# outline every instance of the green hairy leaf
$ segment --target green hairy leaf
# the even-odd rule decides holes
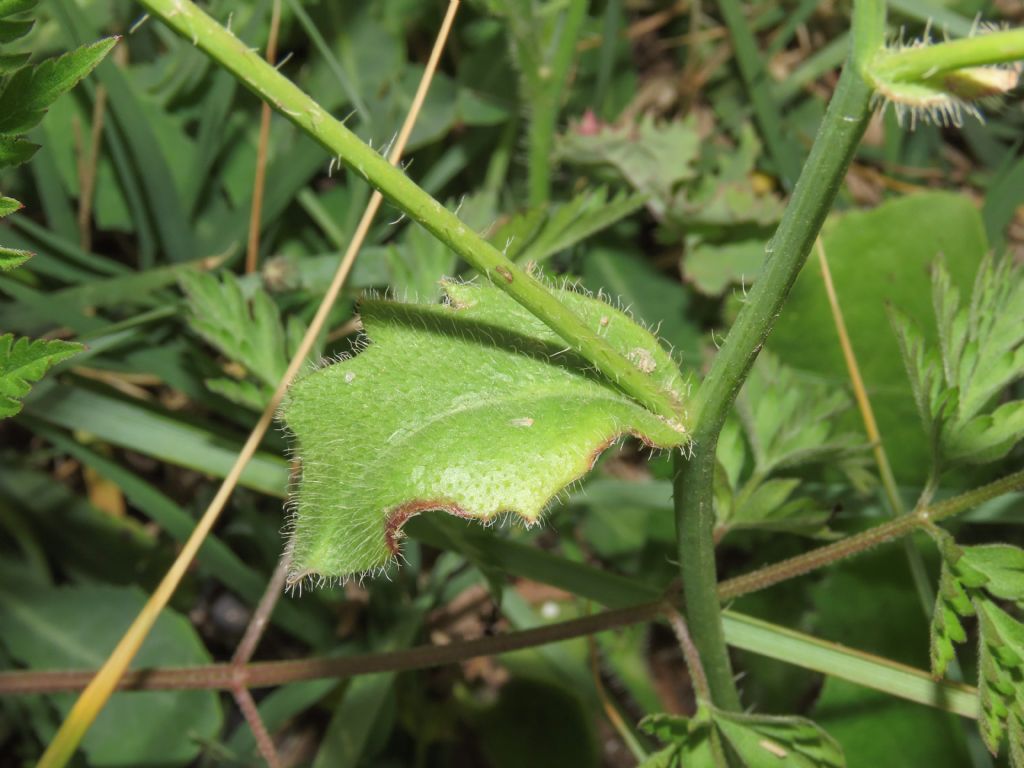
[[[282,419],[294,435],[303,474],[294,500],[292,584],[306,576],[335,577],[378,571],[396,558],[401,526],[411,515],[437,509],[487,522],[508,511],[532,524],[557,493],[591,469],[599,454],[621,436],[630,434],[657,448],[677,447],[688,441],[684,427],[656,417],[604,381],[541,322],[499,290],[487,285],[445,284],[450,303],[443,306],[368,300],[360,312],[370,346],[354,358],[322,369],[295,382],[281,410]],[[623,313],[596,299],[563,289],[558,296],[662,387],[682,399],[686,385],[670,357],[654,337]]]
[[[31,340],[27,338],[16,338],[11,334],[5,334],[0,337],[0,418],[6,418],[17,414],[21,409],[22,405],[20,401],[29,392],[31,383],[39,380],[51,366],[76,354],[83,349],[82,345],[58,340]]]
[[[291,315],[286,327],[282,322],[277,306],[264,290],[258,286],[248,299],[241,282],[233,273],[223,271],[221,279],[212,274],[189,270],[180,275],[179,282],[188,299],[189,309],[188,321],[191,328],[229,359],[244,367],[245,379],[210,379],[205,382],[209,389],[237,403],[258,410],[267,402],[284,374],[291,356],[306,330],[300,318]]]
[[[932,442],[934,460],[938,466],[960,463],[988,463],[1004,457],[1024,435],[1024,401],[1019,400],[998,404],[999,395],[1024,375],[1024,283],[1019,269],[1007,257],[997,262],[989,257],[980,266],[969,305],[962,305],[959,291],[953,284],[942,260],[937,261],[933,271],[933,302],[939,337],[938,349],[928,348],[916,326],[895,309],[890,315],[899,340],[917,408]]]
[[[864,467],[866,445],[860,436],[836,429],[837,416],[851,406],[850,399],[843,390],[834,390],[797,374],[768,352],[762,352],[736,402],[737,419],[729,420],[720,437],[718,451],[719,470],[716,474],[716,509],[722,533],[736,529],[761,529],[816,535],[828,534],[827,523],[831,513],[826,505],[796,494],[801,483],[800,478],[784,476],[788,472],[811,465],[837,465],[857,486],[864,487],[869,479]]]
[[[1024,608],[1024,550],[1004,544],[960,548],[948,534],[932,532],[938,537],[943,557],[942,573],[931,632],[933,675],[942,676],[955,656],[955,645],[966,642],[968,637],[960,619],[977,615],[979,635],[978,680],[980,712],[979,724],[984,742],[993,755],[998,755],[1004,741],[1008,741],[1011,766],[1021,768],[1024,751],[1024,624],[1004,608],[1006,602],[1015,603],[1018,612]]]
[[[744,768],[772,768],[782,765],[800,768],[841,768],[846,765],[841,748],[825,731],[811,721],[803,718],[787,716],[751,715],[722,711],[699,704],[696,718],[661,715],[648,716],[641,724],[642,729],[671,744],[643,763],[643,768],[678,766],[680,768],[729,766],[711,744],[715,736],[725,742]]]

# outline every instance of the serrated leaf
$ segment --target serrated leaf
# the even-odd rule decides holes
[[[31,340],[27,338],[16,338],[11,334],[5,334],[0,337],[0,418],[6,418],[17,414],[21,409],[22,405],[20,401],[30,390],[32,383],[38,381],[51,366],[78,353],[83,348],[80,344],[56,340]]]
[[[737,410],[752,448],[757,472],[764,474],[814,463],[836,462],[863,452],[866,446],[859,437],[850,433],[839,433],[834,425],[837,416],[850,408],[852,404],[848,395],[842,390],[835,390],[796,374],[791,368],[781,364],[773,354],[761,354],[737,400]]]
[[[26,67],[18,71],[7,80],[0,92],[0,134],[15,135],[25,133],[38,123],[49,106],[60,96],[69,90],[97,66],[117,42],[118,38],[107,38],[57,57],[46,60],[34,66]]]
[[[762,352],[736,402],[737,420],[727,424],[724,441],[720,441],[717,455],[721,470],[729,474],[717,485],[716,509],[720,524],[727,529],[755,528],[811,535],[828,535],[827,523],[831,514],[826,506],[808,498],[795,495],[800,485],[800,479],[778,475],[786,471],[815,464],[837,465],[853,477],[858,477],[856,467],[863,462],[866,446],[863,440],[854,434],[835,430],[836,416],[851,406],[848,396],[841,390],[833,391],[822,385],[799,376],[769,353]],[[742,470],[747,463],[747,445],[753,465],[745,478],[740,480]]]
[[[816,535],[826,531],[831,511],[808,498],[790,499],[801,483],[800,478],[777,478],[762,482],[740,498],[736,499],[732,512],[724,522],[730,530],[749,529]]]
[[[0,197],[0,218],[3,218],[19,210],[23,207],[21,203],[11,198],[4,197]]]
[[[979,656],[979,685],[981,712],[979,719],[983,739],[993,755],[997,755],[1005,738],[1019,738],[1022,730],[1013,726],[1013,721],[1024,719],[1024,684],[1021,679],[1024,674],[1024,626],[990,600],[978,600],[977,604],[980,631]],[[1022,746],[1018,743],[1010,746],[1010,753],[1020,753]]]
[[[987,256],[979,268],[969,307],[963,307],[942,258],[933,268],[933,303],[939,335],[938,351],[926,348],[922,336],[910,322],[894,309],[891,313],[918,408],[933,443],[935,462],[985,464],[1004,457],[1024,436],[1024,401],[1014,401],[994,407],[999,394],[1024,375],[1024,325],[1019,321],[1024,314],[1024,273],[1006,258],[997,263]]]
[[[747,768],[775,768],[782,765],[798,768],[843,768],[846,764],[841,747],[831,736],[810,720],[791,716],[749,715],[729,712],[716,711],[714,715],[714,725]]]
[[[298,318],[290,318],[286,329],[276,304],[260,286],[250,289],[248,298],[241,282],[233,273],[223,272],[220,279],[213,274],[189,270],[180,275],[179,282],[187,297],[190,312],[187,318],[190,327],[229,359],[242,365],[258,382],[233,386],[229,380],[216,379],[207,382],[211,389],[241,404],[250,405],[259,391],[259,409],[266,402],[284,374],[291,355],[306,329]]]
[[[938,356],[930,353],[918,328],[908,317],[895,307],[887,306],[890,322],[896,335],[915,404],[925,432],[929,435],[933,458],[933,462],[938,459],[940,448],[941,428],[936,419],[938,408],[938,400],[941,386]]]
[[[947,562],[943,561],[936,601],[930,626],[930,654],[932,674],[937,677],[943,677],[948,669],[949,663],[955,659],[955,645],[966,641],[967,635],[959,617],[973,615],[973,608],[962,585],[957,579]]]
[[[590,469],[599,454],[619,436],[632,433],[657,448],[682,445],[687,435],[633,402],[597,376],[542,323],[501,291],[489,286],[446,284],[450,306],[369,301],[360,310],[370,347],[354,358],[322,369],[295,382],[282,409],[283,420],[296,438],[303,473],[295,502],[292,581],[311,574],[334,577],[381,569],[397,555],[401,525],[412,515],[435,508],[488,522],[501,512],[513,512],[534,523],[554,495]],[[662,388],[677,393],[686,391],[678,370],[651,334],[602,301],[563,290],[558,296],[623,354],[635,358]]]
[[[810,719],[791,716],[754,715],[723,711],[699,704],[697,717],[689,718],[660,714],[646,717],[640,724],[641,728],[669,746],[641,765],[647,768],[658,766],[678,766],[682,768],[714,768],[728,765],[712,746],[712,729],[730,748],[731,753],[744,768],[776,768],[783,765],[798,768],[842,768],[846,765],[841,746]]]
[[[650,196],[649,203],[657,214],[663,214],[668,201],[678,185],[697,176],[693,165],[699,154],[701,141],[694,118],[658,123],[650,116],[643,116],[637,123],[618,126],[582,123],[571,125],[568,132],[559,138],[556,151],[561,160],[569,164],[612,171],[613,176],[624,180],[638,192]]]

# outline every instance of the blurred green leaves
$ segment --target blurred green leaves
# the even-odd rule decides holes
[[[827,536],[831,510],[823,503],[800,493],[801,474],[815,467],[840,469],[854,486],[862,490],[871,482],[865,464],[867,446],[862,437],[837,427],[837,417],[852,406],[848,395],[782,365],[774,355],[764,352],[758,358],[736,402],[735,417],[728,422],[719,439],[715,497],[721,535],[736,529],[754,529]]]
[[[205,380],[208,388],[232,401],[255,410],[262,409],[283,377],[289,362],[306,330],[305,324],[294,314],[286,322],[282,321],[278,307],[259,284],[250,290],[251,296],[247,298],[237,277],[228,271],[219,276],[186,270],[179,279],[188,300],[189,311],[188,320],[189,326],[228,359],[242,366],[234,378],[223,377]]]
[[[735,764],[725,757],[724,745],[743,768],[766,768],[783,765],[799,768],[843,768],[846,764],[841,748],[824,730],[809,720],[800,717],[743,714],[723,711],[702,703],[693,718],[665,715],[650,715],[641,723],[641,727],[668,745],[642,763],[640,768],[686,768],[693,766],[723,768]]]

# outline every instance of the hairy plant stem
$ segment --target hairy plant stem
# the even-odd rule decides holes
[[[718,435],[752,364],[769,333],[826,217],[870,116],[871,90],[852,59],[846,66],[780,225],[767,248],[765,265],[696,396],[696,425],[693,435],[695,451],[690,461],[678,454],[675,464],[674,497],[680,565],[686,603],[685,615],[707,675],[715,706],[736,711],[740,706],[723,633],[717,590],[713,531],[714,527],[713,485]],[[855,16],[854,35],[856,39],[858,20]]]
[[[888,50],[878,54],[870,64],[870,71],[882,78],[907,81],[926,79],[959,69],[1020,61],[1024,56],[1024,28],[983,33],[968,38],[899,50]]]
[[[917,530],[922,530],[989,500],[1024,487],[1024,469],[981,487],[932,505],[918,508],[902,516],[835,542],[744,575],[723,581],[718,586],[718,600],[725,601],[763,589],[864,552],[877,546],[903,537]]]
[[[188,0],[141,0],[145,8],[234,74],[240,81],[332,153],[337,159],[383,194],[386,199],[408,215],[552,329],[620,389],[641,404],[684,430],[689,417],[678,394],[663,391],[645,374],[623,356],[558,299],[544,285],[515,264],[472,229],[360,139],[254,51]]]

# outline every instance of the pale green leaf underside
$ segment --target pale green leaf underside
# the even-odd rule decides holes
[[[446,285],[450,305],[418,305],[384,301],[366,301],[360,314],[371,345],[353,359],[323,368],[295,383],[282,409],[282,418],[295,436],[303,474],[294,501],[292,582],[307,576],[340,577],[379,570],[396,556],[401,525],[411,516],[433,508],[486,521],[504,512],[514,512],[529,522],[536,521],[552,497],[590,469],[600,452],[620,436],[630,433],[659,448],[686,443],[686,432],[642,408],[589,370],[547,327],[499,290],[489,286]],[[680,394],[685,386],[673,361],[652,336],[623,313],[598,300],[563,290],[559,297],[664,388]]]

